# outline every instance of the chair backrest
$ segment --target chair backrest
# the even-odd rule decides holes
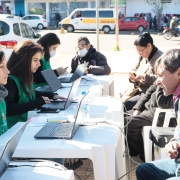
[[[156,108],[156,110],[154,116],[152,125],[153,127],[157,126],[158,118],[160,113],[164,112],[165,113],[165,117],[163,125],[163,127],[169,127],[170,120],[173,116],[175,119],[175,114],[174,109],[166,109]]]

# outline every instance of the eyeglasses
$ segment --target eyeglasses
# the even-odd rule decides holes
[[[146,47],[145,47],[141,50],[137,50],[137,52],[142,54],[144,50]]]
[[[88,45],[86,44],[82,44],[74,48],[77,50],[80,50],[84,48],[84,46]]]

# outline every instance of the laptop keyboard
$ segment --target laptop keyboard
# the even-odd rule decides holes
[[[63,109],[65,107],[66,101],[64,102],[55,102],[57,103],[53,102],[52,102],[48,104],[43,105],[42,108],[51,109]]]
[[[50,136],[55,136],[59,137],[58,136],[60,137],[63,136],[61,137],[66,136],[70,136],[71,135],[74,124],[75,123],[61,123],[51,132]]]

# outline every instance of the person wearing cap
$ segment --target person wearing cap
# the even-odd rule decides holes
[[[91,45],[89,39],[86,37],[80,37],[78,40],[77,46],[76,49],[77,50],[76,55],[72,60],[71,63],[71,73],[75,73],[74,72],[79,64],[82,64],[86,62],[88,62],[88,67],[84,72],[84,74],[104,75],[108,75],[111,73],[111,69],[108,64],[105,56],[99,52],[97,52],[95,48]]]
[[[177,24],[178,25],[176,21],[176,17],[174,16],[173,16],[170,22],[170,29],[174,30],[176,32],[175,36],[178,36],[179,32],[179,28],[177,28]]]

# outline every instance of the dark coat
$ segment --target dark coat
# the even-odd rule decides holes
[[[102,54],[101,53],[96,51],[96,49],[92,46],[91,46],[88,52],[85,57],[81,57],[78,55],[77,55],[72,59],[71,66],[71,73],[75,73],[74,72],[76,69],[78,65],[79,64],[83,64],[84,62],[88,62],[88,68],[90,65],[95,66],[97,67],[95,68],[90,68],[88,69],[88,73],[96,75],[109,75],[111,73],[111,69],[108,64],[107,61],[106,57]],[[104,70],[103,70],[97,66],[103,66],[104,68]]]
[[[136,104],[133,108],[135,110],[139,110],[143,113],[140,114],[143,115],[147,117],[148,119],[152,121],[155,113],[156,108],[158,107],[164,109],[172,108],[173,107],[172,98],[173,97],[172,95],[166,96],[164,96],[163,89],[160,87],[154,84],[149,87],[149,88],[146,92]],[[160,118],[164,119],[164,113],[162,113],[161,115],[160,113]]]

